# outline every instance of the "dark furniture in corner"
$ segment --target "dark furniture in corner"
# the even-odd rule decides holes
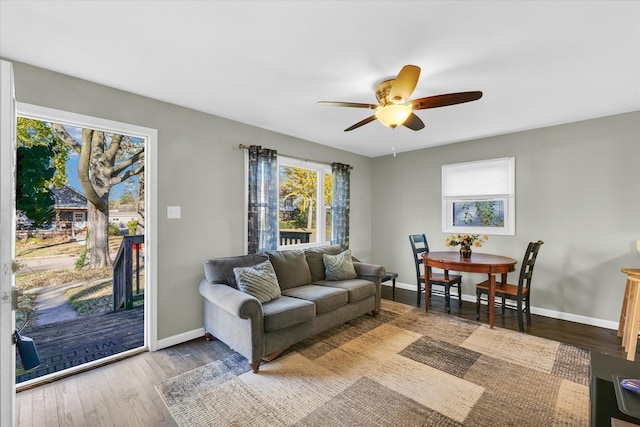
[[[622,358],[609,355],[605,353],[595,352],[591,352],[590,373],[590,427],[611,426],[611,418],[627,421],[636,424],[640,424],[640,418],[628,414],[623,412],[624,408],[619,403],[620,396],[616,396],[616,392],[621,393],[614,386],[615,377],[622,376],[625,378],[640,378],[640,364],[628,361]],[[640,399],[638,396],[630,395],[629,399]],[[629,393],[633,393],[627,391],[622,388],[622,392]]]
[[[392,280],[392,300],[395,301],[395,294],[396,280],[398,276],[398,273],[387,271],[386,270],[385,275],[381,280],[381,284],[389,280]]]

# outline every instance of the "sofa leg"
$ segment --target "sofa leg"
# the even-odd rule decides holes
[[[381,310],[378,309],[373,309],[375,310],[371,310],[373,311],[371,312],[373,316],[377,316],[379,315],[379,311]]]
[[[259,373],[259,369],[261,361],[259,360],[255,362],[249,362],[248,364],[249,366],[255,374]]]
[[[215,339],[215,337],[211,334],[209,332],[205,332],[204,337],[206,341],[214,341]]]

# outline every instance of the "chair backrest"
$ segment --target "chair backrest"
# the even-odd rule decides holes
[[[540,240],[536,242],[530,242],[525,253],[521,267],[519,280],[518,285],[518,292],[521,296],[524,289],[530,289],[535,262],[540,248],[544,242]]]
[[[410,235],[409,238],[411,244],[414,257],[416,272],[418,277],[421,275],[420,266],[423,262],[422,253],[428,253],[429,251],[428,243],[425,234],[420,234],[418,235]]]

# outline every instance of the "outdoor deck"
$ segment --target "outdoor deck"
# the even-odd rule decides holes
[[[16,356],[17,383],[35,378],[125,351],[143,346],[144,342],[144,310],[141,306],[130,310],[122,310],[100,315],[83,317],[78,319],[40,326],[29,327],[21,331],[21,335],[32,338],[36,344],[42,365],[26,372],[23,371],[20,359]]]

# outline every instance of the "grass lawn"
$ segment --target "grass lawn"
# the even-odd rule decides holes
[[[83,252],[86,246],[82,243],[85,239],[84,233],[76,235],[77,241],[71,241],[67,238],[53,238],[41,239],[33,237],[23,240],[16,240],[16,258],[26,258],[52,256],[75,255],[80,256]],[[116,253],[124,236],[109,236],[109,253]]]
[[[85,269],[77,270],[73,268],[65,270],[54,270],[21,274],[16,276],[16,285],[19,289],[26,290],[42,287],[85,282],[66,291],[66,295],[75,310],[82,316],[105,313],[113,309],[112,277],[113,273],[112,267],[107,267],[100,269]],[[75,241],[71,242],[66,238],[52,239],[54,238],[42,239],[30,238],[24,241],[16,241],[16,252],[18,263],[21,259],[36,257],[63,256],[79,256],[85,251],[85,245]],[[34,305],[34,296],[26,292],[20,299],[19,304],[20,308],[16,313],[17,326],[22,327],[30,318]],[[119,247],[123,238],[122,236],[109,236],[109,248],[113,258]],[[77,239],[84,239],[84,235],[80,234]],[[143,304],[143,300],[133,304]]]
[[[113,281],[110,279],[95,281],[74,287],[66,290],[65,294],[75,311],[81,316],[85,316],[106,313],[113,310]],[[144,283],[144,276],[140,276],[141,293],[143,293]],[[142,305],[145,301],[136,301],[132,304],[135,306]]]

